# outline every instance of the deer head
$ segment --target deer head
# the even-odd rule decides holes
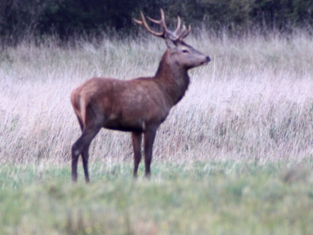
[[[196,50],[182,40],[189,35],[191,31],[191,25],[187,29],[184,24],[181,30],[181,20],[178,15],[177,22],[177,27],[173,32],[169,30],[166,25],[165,20],[164,12],[161,8],[161,20],[156,20],[149,17],[148,18],[150,21],[161,26],[162,30],[161,32],[156,32],[151,29],[148,24],[143,13],[141,12],[141,16],[142,20],[133,19],[136,23],[141,25],[150,33],[155,36],[165,39],[167,47],[168,47],[170,55],[172,59],[172,62],[177,64],[181,67],[188,69],[196,67],[204,64],[209,62],[210,58],[202,53]]]

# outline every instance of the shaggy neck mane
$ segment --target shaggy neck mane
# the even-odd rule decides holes
[[[168,96],[169,101],[171,105],[175,105],[181,100],[185,93],[188,88],[189,82],[190,84],[190,79],[187,72],[187,69],[181,66],[175,61],[171,61],[169,54],[169,48],[163,56],[156,73],[155,78],[159,83]]]

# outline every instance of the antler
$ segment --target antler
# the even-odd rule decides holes
[[[180,35],[177,35],[181,27],[181,20],[179,16],[177,18],[177,26],[174,32],[169,31],[167,28],[165,21],[164,11],[160,8],[161,14],[161,18],[160,20],[156,20],[149,17],[146,17],[152,22],[161,25],[162,29],[162,32],[156,32],[151,29],[146,22],[144,14],[140,12],[142,20],[133,19],[134,21],[135,22],[139,24],[144,26],[145,29],[153,35],[164,38],[164,39],[168,38],[173,41],[176,42],[176,41],[180,41],[187,36],[188,36],[191,31],[191,27],[189,26],[188,30],[184,25]]]
[[[163,12],[161,9],[161,17],[163,16],[163,21],[162,18],[161,18],[160,23],[164,22],[164,26],[162,23],[162,26],[163,32],[156,32],[151,29],[150,28],[147,23],[145,19],[144,13],[140,12],[142,20],[142,21],[136,19],[132,19],[135,20],[133,21],[139,24],[144,26],[145,29],[153,35],[160,37],[165,38],[165,35],[167,31],[167,28],[165,24],[164,17],[164,12],[162,16],[162,13]],[[149,20],[153,21],[154,22],[153,20],[149,18]]]

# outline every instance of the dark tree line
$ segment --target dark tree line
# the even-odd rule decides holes
[[[100,33],[109,30],[133,32],[136,28],[132,22],[132,17],[139,17],[140,9],[148,15],[152,17],[159,18],[159,8],[165,9],[167,18],[174,19],[179,14],[186,23],[196,26],[206,27],[216,31],[227,29],[230,33],[240,32],[258,27],[265,31],[276,29],[287,32],[295,28],[304,28],[311,32],[313,24],[313,0],[179,0],[142,0],[140,1],[134,0],[28,0],[0,0],[0,36],[2,43],[6,42],[15,43],[30,35],[35,35],[39,36],[52,34],[57,35],[64,41],[74,35],[81,34],[87,35]]]

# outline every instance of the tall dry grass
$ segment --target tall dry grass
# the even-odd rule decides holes
[[[154,161],[186,161],[216,159],[247,159],[270,160],[289,159],[296,160],[311,156],[313,145],[313,44],[312,38],[301,31],[287,38],[274,34],[267,37],[248,35],[238,39],[231,38],[226,35],[218,38],[203,31],[198,37],[190,37],[187,41],[197,49],[211,56],[212,60],[208,65],[190,71],[191,83],[186,95],[183,99],[172,111],[159,130],[154,147]],[[158,63],[166,47],[162,40],[150,37],[137,39],[111,40],[104,37],[103,41],[91,43],[79,39],[71,45],[59,46],[57,41],[53,40],[37,45],[31,42],[25,42],[14,48],[6,48],[0,55],[0,112],[1,116],[0,129],[0,158],[2,162],[36,162],[42,160],[53,163],[70,161],[71,144],[80,136],[80,130],[69,100],[70,91],[87,79],[96,76],[108,76],[123,79],[153,75],[157,69]],[[129,133],[102,130],[94,140],[90,149],[90,160],[107,162],[132,160],[132,151]]]

